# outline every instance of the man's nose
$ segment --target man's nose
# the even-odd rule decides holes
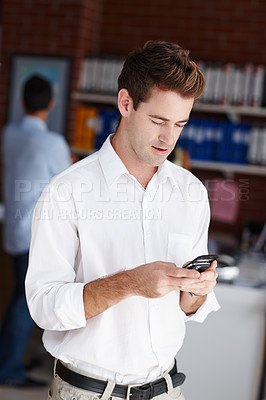
[[[170,146],[174,143],[175,139],[174,132],[174,128],[170,126],[164,126],[161,132],[160,131],[159,140],[163,142],[169,146]]]

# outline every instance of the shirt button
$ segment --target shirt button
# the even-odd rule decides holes
[[[146,232],[146,236],[150,236],[151,234],[151,230],[147,230]]]

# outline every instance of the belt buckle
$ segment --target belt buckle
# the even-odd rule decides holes
[[[144,385],[143,385],[141,390],[144,390],[146,391],[148,388],[150,392],[149,391],[149,395],[148,399],[152,399],[154,394],[154,385],[152,383],[148,383]],[[144,386],[147,386],[147,389],[146,388],[144,389]]]
[[[154,390],[153,384],[149,383],[146,383],[146,384],[139,386],[131,387],[130,390],[133,388],[138,393],[131,393],[128,395],[132,396],[133,395],[136,399],[137,400],[148,400],[153,398],[153,394]]]
[[[131,394],[130,392],[132,388],[136,388],[140,386],[138,385],[129,385],[131,384],[127,385],[127,390],[126,399],[124,400],[130,400],[130,396],[132,396],[132,392]]]
[[[127,387],[127,391],[126,398],[125,400],[130,400],[130,396],[133,395],[129,392],[131,391],[132,385],[128,385]]]

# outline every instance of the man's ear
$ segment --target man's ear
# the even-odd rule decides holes
[[[49,111],[53,108],[55,104],[55,100],[53,99],[51,99],[48,105],[48,109]]]
[[[121,89],[118,94],[118,108],[122,116],[124,117],[128,116],[128,115],[133,108],[133,101],[129,94],[128,90],[126,89]]]
[[[25,110],[25,102],[23,98],[21,96],[20,101],[20,103],[23,110]]]

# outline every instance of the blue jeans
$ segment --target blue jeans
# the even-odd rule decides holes
[[[17,256],[12,256],[15,280],[15,284],[14,291],[2,322],[0,337],[0,382],[18,383],[24,380],[26,373],[23,361],[24,352],[34,324],[33,320],[30,316],[26,301],[24,283],[28,265],[28,258],[29,254],[25,253]]]

